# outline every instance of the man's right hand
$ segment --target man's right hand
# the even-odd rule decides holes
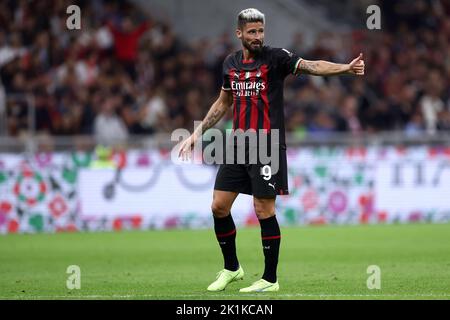
[[[184,141],[181,144],[178,156],[180,158],[181,156],[182,161],[188,160],[190,155],[192,151],[196,141],[197,141],[197,137],[193,134],[191,136]]]

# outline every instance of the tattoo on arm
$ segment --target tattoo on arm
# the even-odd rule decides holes
[[[202,134],[207,130],[215,125],[224,115],[227,111],[229,109],[222,107],[224,106],[218,105],[214,105],[203,120],[201,126],[201,130],[200,134]]]
[[[303,71],[308,74],[317,74],[318,70],[318,62],[314,61],[311,61],[301,60],[299,65],[298,68],[299,70]]]
[[[301,60],[298,67],[298,70],[311,75],[324,75],[322,76],[332,75],[345,74],[348,70],[347,65],[334,63],[332,62],[320,60],[312,61],[305,60]]]
[[[231,92],[227,93],[222,97],[223,91],[219,98],[211,107],[201,124],[195,131],[195,135],[200,136],[207,130],[214,126],[225,114],[228,110],[228,109],[232,104],[232,96]]]
[[[203,132],[207,130],[217,123],[222,116],[223,115],[223,111],[219,109],[214,109],[216,110],[212,110],[211,114],[208,114],[203,122]]]

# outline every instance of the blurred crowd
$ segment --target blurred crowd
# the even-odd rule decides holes
[[[222,83],[221,74],[223,60],[231,51],[239,48],[227,32],[220,36],[187,43],[182,37],[176,35],[171,24],[142,12],[131,3],[124,1],[77,1],[82,13],[81,30],[68,30],[66,24],[66,9],[74,1],[60,0],[48,1],[18,0],[0,1],[0,115],[5,119],[6,133],[15,136],[27,131],[29,124],[28,104],[34,103],[35,131],[55,135],[94,134],[99,141],[122,141],[135,134],[151,134],[171,131],[181,127],[192,130],[194,121],[202,119],[217,96]],[[390,130],[404,131],[408,134],[434,133],[450,129],[450,1],[399,1],[382,1],[381,6],[383,18],[382,30],[355,30],[347,34],[323,33],[318,36],[313,46],[305,47],[301,32],[285,47],[306,59],[348,62],[363,51],[366,68],[366,76],[316,77],[310,76],[288,77],[285,88],[286,128],[299,138],[314,134],[376,132]],[[230,113],[218,125],[224,127],[231,127]],[[23,98],[27,93],[32,93],[33,101]]]
[[[317,42],[310,50],[302,51],[303,45],[301,33],[297,36],[290,48],[307,59],[320,59],[334,61],[349,61],[363,51],[366,68],[365,77],[354,77],[346,76],[327,78],[314,77],[290,79],[287,107],[289,116],[288,129],[301,136],[314,132],[320,134],[339,131],[359,132],[402,131],[409,135],[427,134],[435,134],[443,130],[450,130],[450,1],[411,1],[400,0],[396,1],[379,1],[382,17],[382,29],[370,31],[366,29],[355,30],[349,34],[324,33],[317,38]]]

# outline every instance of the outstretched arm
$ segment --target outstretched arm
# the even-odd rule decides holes
[[[349,74],[360,75],[364,75],[364,64],[363,55],[361,52],[360,55],[348,64],[341,64],[320,60],[312,61],[301,59],[297,67],[296,74],[306,73],[306,74],[323,76],[332,75]]]
[[[230,91],[221,90],[219,98],[214,102],[201,124],[201,127],[198,127],[195,133],[200,136],[207,130],[215,125],[225,114],[229,109],[233,102],[232,92]]]
[[[231,91],[221,90],[220,96],[213,104],[205,117],[202,122],[200,126],[198,126],[192,135],[182,143],[180,148],[179,155],[183,160],[187,158],[193,147],[196,141],[201,137],[204,132],[215,125],[225,114],[229,109],[233,102],[233,99]]]

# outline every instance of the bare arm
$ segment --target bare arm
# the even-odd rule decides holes
[[[198,138],[207,130],[215,125],[225,114],[229,109],[233,102],[231,90],[229,91],[221,90],[220,94],[218,98],[212,105],[210,109],[199,127],[194,131],[194,135]]]
[[[210,109],[200,125],[196,129],[192,135],[182,143],[180,148],[179,155],[182,159],[186,159],[197,139],[201,137],[205,131],[214,126],[225,114],[229,109],[233,102],[231,90],[227,91],[221,90],[220,94],[218,98],[212,105]]]
[[[320,60],[312,61],[301,59],[297,67],[297,73],[301,74],[302,73],[313,75],[325,76],[330,75],[350,74],[359,75],[364,75],[364,60],[362,60],[362,53],[358,57],[348,64],[341,64]]]

